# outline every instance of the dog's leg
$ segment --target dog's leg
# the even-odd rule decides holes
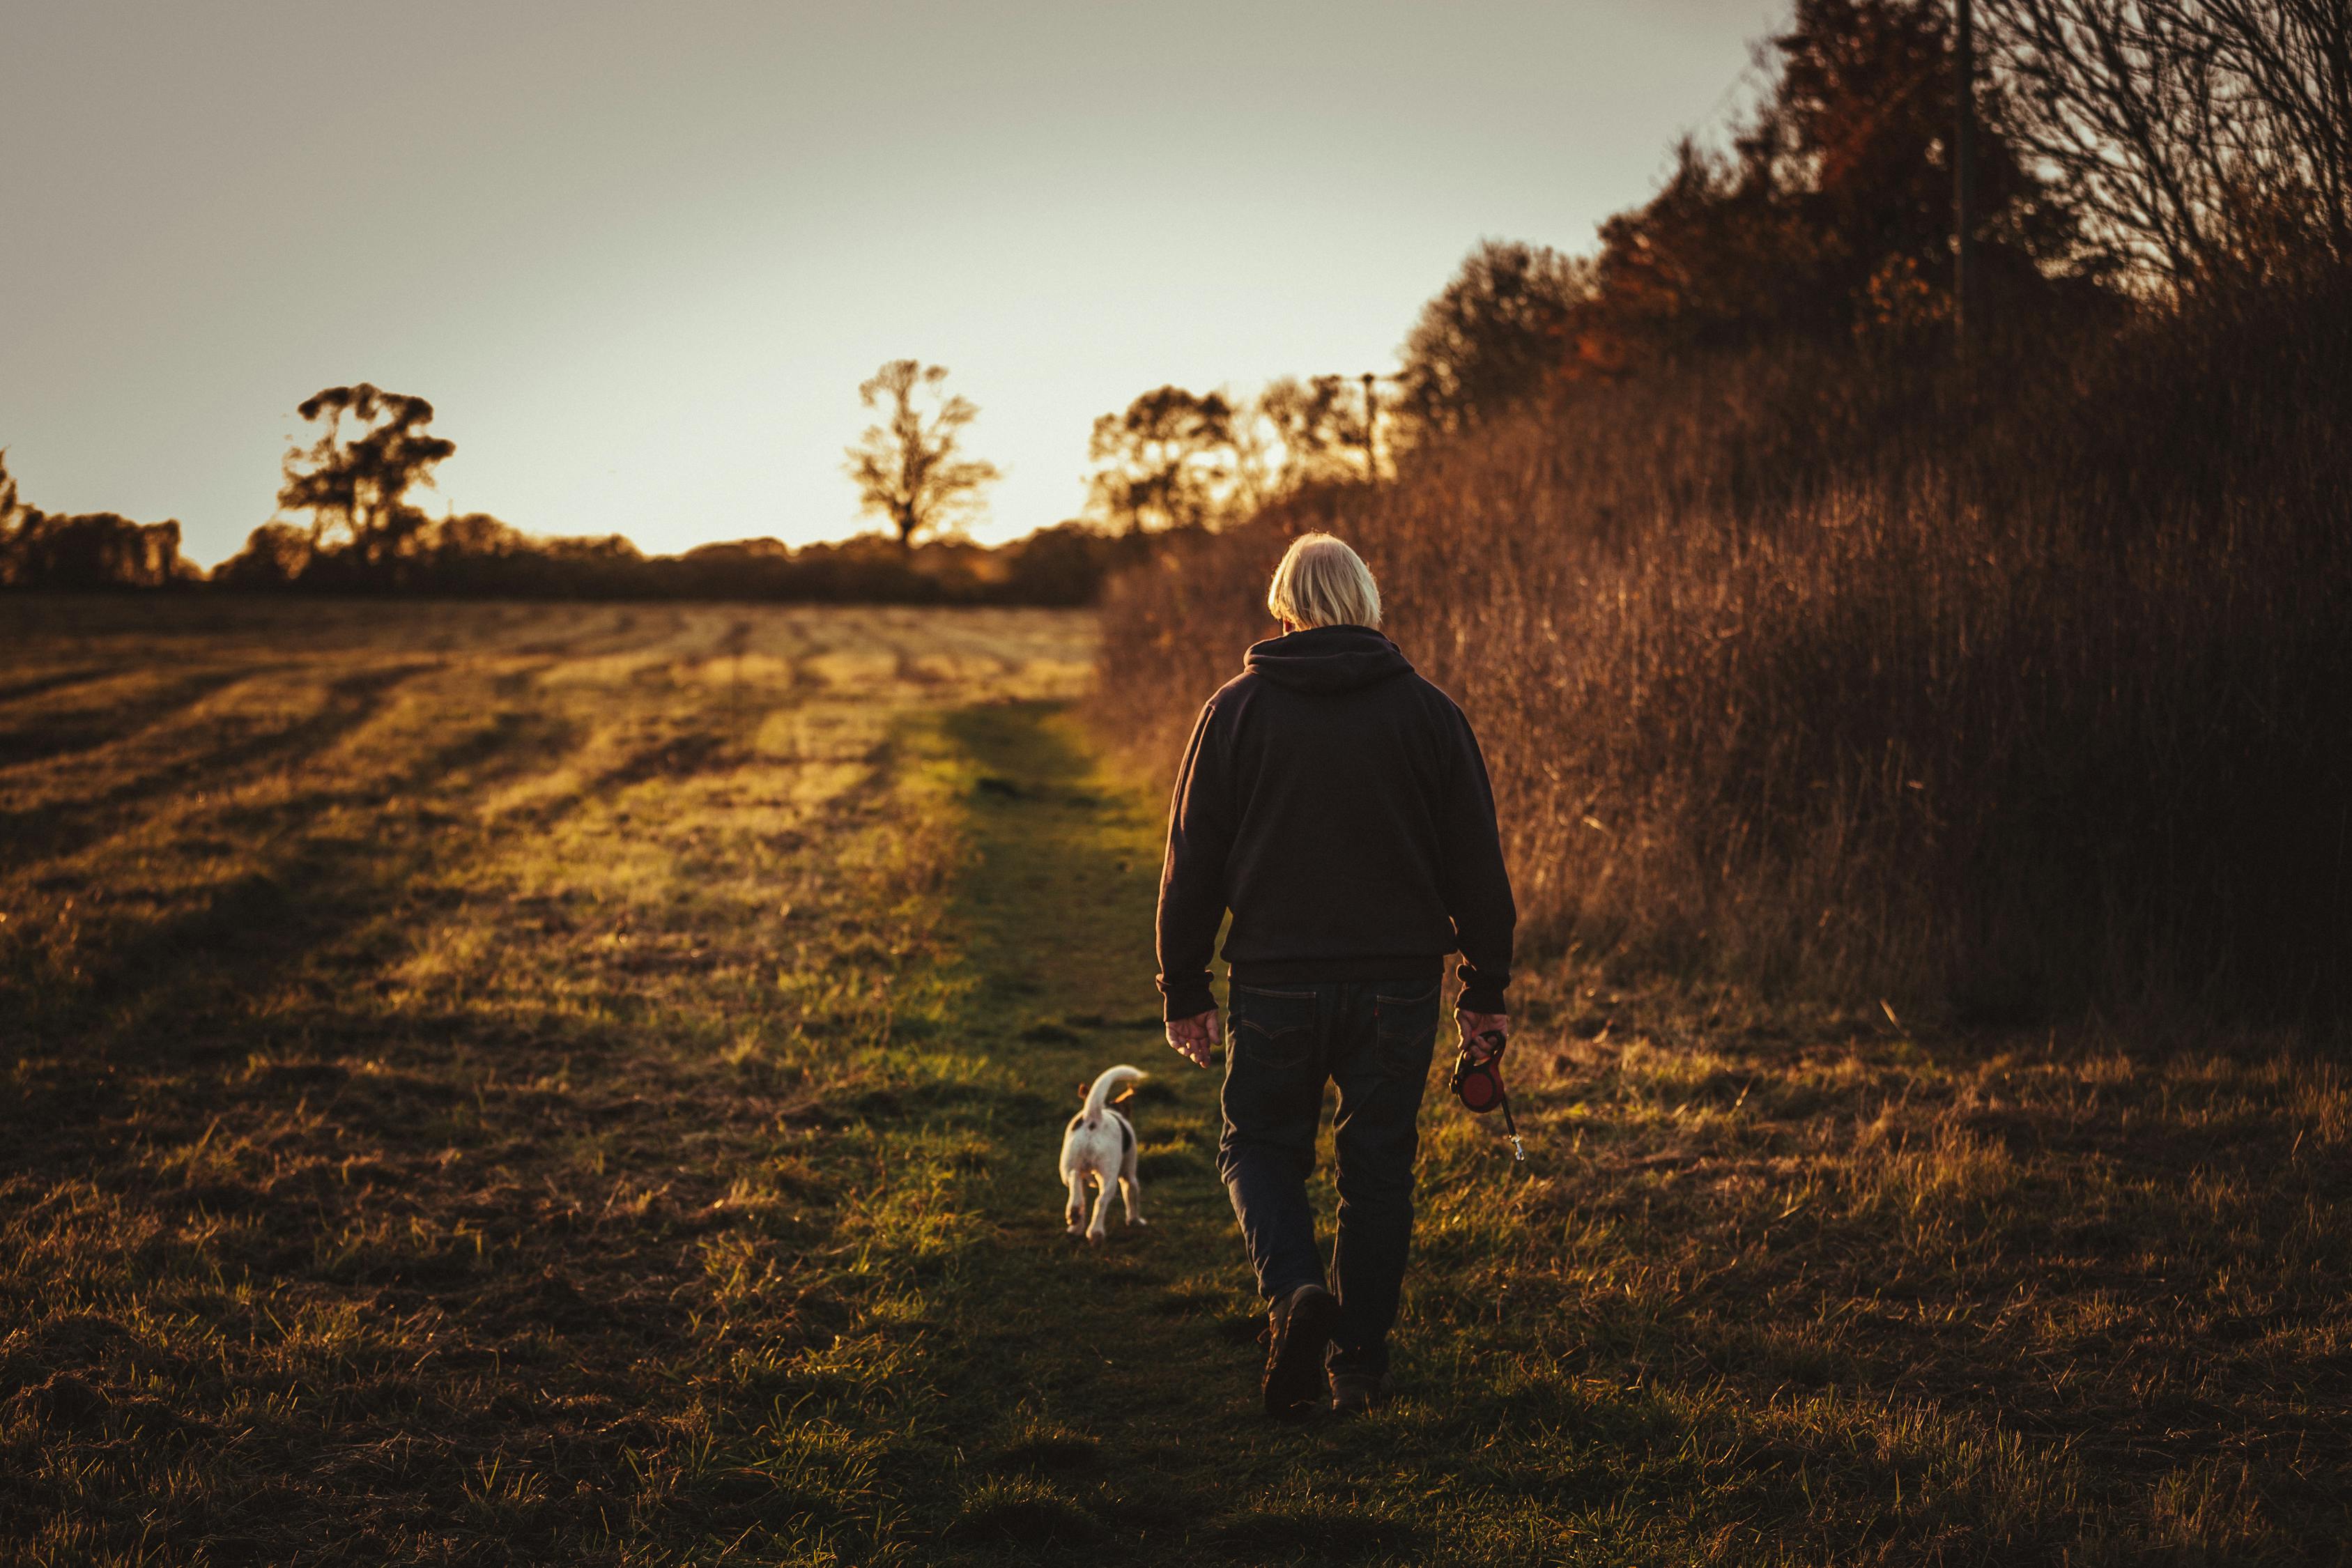
[[[1098,1173],[1096,1177],[1097,1193],[1087,1235],[1089,1243],[1099,1244],[1107,1236],[1107,1218],[1114,1184]]]
[[[1119,1177],[1119,1183],[1127,1223],[1131,1226],[1144,1226],[1148,1223],[1139,1211],[1139,1182],[1138,1174],[1138,1152],[1131,1141],[1125,1154]]]
[[[1075,1236],[1083,1234],[1082,1227],[1087,1213],[1087,1205],[1084,1172],[1074,1169],[1067,1175],[1067,1200],[1066,1213],[1068,1235]]]

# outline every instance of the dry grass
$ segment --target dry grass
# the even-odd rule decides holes
[[[2346,1004],[2352,884],[2351,737],[2339,710],[2352,675],[2352,336],[2341,290],[2105,331],[2051,330],[1985,364],[1973,399],[1928,363],[1793,350],[1660,371],[1415,456],[1396,484],[1311,496],[1111,591],[1099,725],[1156,771],[1171,766],[1192,713],[1267,626],[1261,602],[1268,568],[1290,532],[1327,525],[1356,543],[1382,578],[1391,632],[1424,671],[1466,704],[1487,748],[1528,935],[1537,950],[1610,957],[1625,974],[1667,972],[1993,1023],[2080,1016],[2086,1005],[2225,1016],[2325,1012]]]
[[[1527,1388],[1566,1386],[1601,1405],[1640,1390],[1717,1484],[1750,1493],[1769,1519],[1796,1488],[1806,1503],[1734,1557],[1809,1542],[1824,1561],[1854,1556],[1858,1540],[1828,1521],[1880,1512],[1887,1554],[1906,1560],[2245,1561],[2331,1557],[2352,1520],[2352,1377],[2347,1377],[2344,1194],[2352,1171],[2352,1078],[2289,1038],[2243,1037],[2172,1052],[2116,1037],[1919,1039],[1881,1016],[1801,1016],[1612,993],[1598,982],[1538,984],[1520,1005],[1538,1027],[1521,1047],[1517,1079],[1536,1129],[1538,1179],[1442,1207],[1428,1250],[1462,1268],[1423,1312],[1493,1312],[1492,1352],[1517,1365]],[[1438,1134],[1444,1161],[1494,1160],[1492,1144],[1457,1120]]]
[[[898,725],[918,705],[1068,694],[1084,677],[1092,627],[1066,615],[122,602],[12,602],[0,726],[0,985],[7,1027],[0,1235],[0,1508],[8,1558],[27,1563],[451,1560],[649,1561],[751,1529],[805,1543],[877,1540],[871,1447],[821,1417],[887,1371],[852,1347],[887,1331],[895,1271],[919,1250],[865,1198],[875,1131],[843,1119],[931,1071],[903,1050],[938,1025],[945,992],[929,967],[953,837],[895,762]],[[772,1415],[721,1437],[720,1408]]]
[[[1398,1350],[1401,1398],[1372,1419],[1300,1431],[1254,1417],[1254,1302],[1213,1170],[1215,1080],[1160,1053],[1149,977],[1159,809],[1097,769],[1076,726],[1037,702],[1081,681],[1092,625],[1045,614],[15,603],[0,769],[0,1563],[2218,1563],[2336,1561],[2352,1531],[2351,1081],[2293,1037],[1916,1037],[1885,1016],[1626,990],[1565,965],[1526,982],[1513,1068],[1532,1173],[1513,1177],[1497,1131],[1433,1093],[1425,1110],[1422,1241]],[[1073,1082],[1120,1059],[1158,1069],[1137,1103],[1150,1226],[1074,1255],[1051,1163]]]

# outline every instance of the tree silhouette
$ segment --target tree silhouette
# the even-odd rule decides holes
[[[1443,291],[1427,304],[1403,346],[1401,410],[1415,431],[1454,431],[1518,405],[1540,391],[1561,359],[1570,313],[1590,292],[1587,265],[1541,246],[1487,240],[1474,247]]]
[[[154,588],[200,580],[202,573],[179,555],[180,524],[175,521],[143,525],[112,512],[53,516],[22,500],[16,479],[7,471],[5,450],[0,450],[0,587],[84,592],[120,588]]]
[[[1235,409],[1221,393],[1197,394],[1169,384],[1137,397],[1123,413],[1097,417],[1089,441],[1089,457],[1097,465],[1089,483],[1095,506],[1115,530],[1202,527],[1212,520],[1236,478]]]
[[[994,464],[959,456],[961,435],[979,413],[969,398],[942,393],[947,368],[904,359],[887,362],[858,389],[863,405],[884,411],[884,421],[867,428],[857,443],[846,448],[846,470],[860,489],[861,511],[880,515],[892,523],[901,547],[911,547],[918,533],[951,531],[982,508],[981,490],[1001,476]],[[919,403],[932,403],[928,417]]]
[[[1366,477],[1365,455],[1369,448],[1363,394],[1351,379],[1328,374],[1304,381],[1286,376],[1267,383],[1255,401],[1255,419],[1246,423],[1269,426],[1279,449],[1280,472],[1272,483],[1262,486],[1265,499],[1306,485],[1344,482]]]
[[[278,504],[283,510],[310,512],[313,552],[344,552],[364,568],[377,568],[408,552],[426,526],[425,515],[404,500],[409,488],[429,480],[429,470],[455,451],[454,443],[424,432],[435,415],[432,405],[421,397],[388,393],[366,383],[322,390],[299,405],[298,412],[306,422],[325,422],[315,444],[288,451]],[[345,437],[345,417],[364,427],[364,433]]]
[[[1659,355],[1791,333],[1824,337],[1881,332],[1948,318],[1953,239],[1950,132],[1957,112],[1945,0],[1798,0],[1790,29],[1771,41],[1780,71],[1771,91],[1738,129],[1728,152],[1712,152],[1685,138],[1668,180],[1649,202],[1603,223],[1591,299],[1573,312],[1571,369],[1622,370]],[[1995,291],[2012,300],[2047,291],[2053,281],[2082,268],[2077,224],[2000,130],[2006,118],[1998,89],[1978,88],[1977,188],[1983,205],[1977,255]]]

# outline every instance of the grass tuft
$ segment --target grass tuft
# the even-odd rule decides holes
[[[1042,1479],[1024,1476],[984,1479],[968,1495],[944,1533],[950,1541],[1030,1547],[1076,1545],[1096,1542],[1104,1532],[1103,1526],[1075,1501]]]

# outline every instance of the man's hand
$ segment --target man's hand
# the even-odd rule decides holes
[[[1456,1010],[1456,1023],[1461,1034],[1463,1049],[1474,1064],[1483,1064],[1500,1058],[1510,1031],[1510,1019],[1507,1014],[1492,1014]],[[1485,1037],[1490,1035],[1496,1037],[1491,1046]]]
[[[1167,1021],[1166,1029],[1167,1043],[1199,1068],[1211,1066],[1213,1049],[1222,1041],[1221,1014],[1213,1008],[1192,1017]]]

